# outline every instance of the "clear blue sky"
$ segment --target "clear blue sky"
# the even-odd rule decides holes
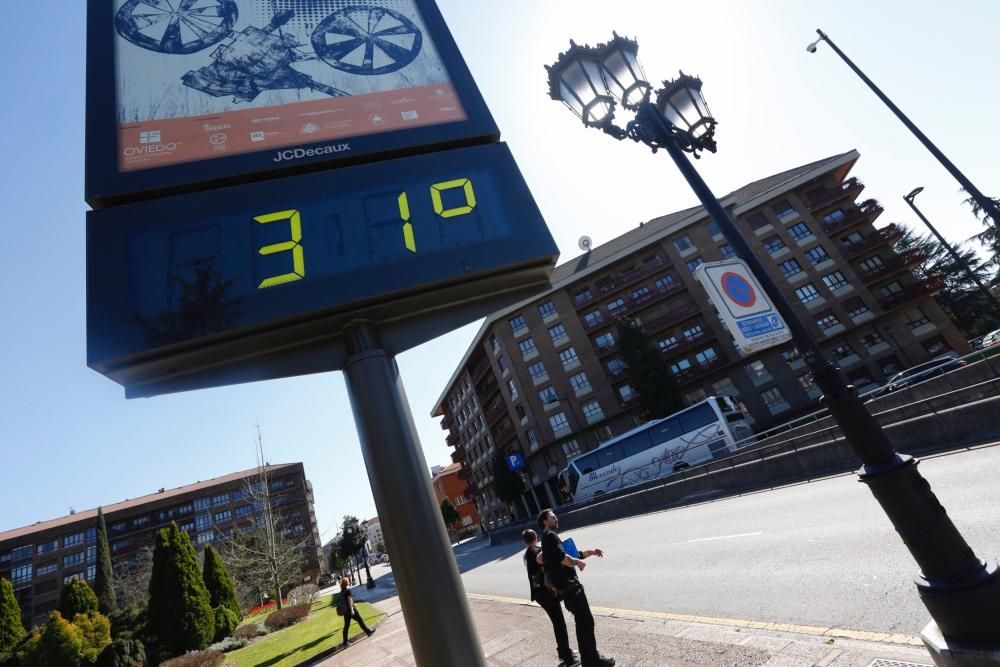
[[[566,258],[573,257],[580,234],[602,243],[647,219],[694,204],[694,199],[668,158],[581,128],[566,110],[547,98],[544,71],[573,36],[579,42],[603,41],[613,29],[640,40],[640,57],[651,80],[670,78],[680,68],[703,77],[707,100],[718,121],[719,153],[698,161],[704,176],[720,195],[748,181],[855,147],[862,155],[855,172],[887,209],[880,222],[917,223],[900,197],[918,184],[926,187],[918,203],[953,241],[979,231],[953,180],[825,45],[810,56],[804,48],[822,26],[984,192],[1000,195],[1000,139],[996,127],[1000,96],[995,30],[1000,21],[1000,4],[989,2],[853,2],[587,2],[580,0],[445,0],[440,6]],[[317,516],[325,541],[344,514],[371,517],[374,508],[341,374],[335,373],[126,402],[121,388],[85,366],[84,217],[83,186],[85,2],[59,1],[41,19],[32,3],[5,4],[0,51],[6,92],[0,110],[0,155],[6,156],[2,176],[4,285],[0,292],[0,471],[0,530],[172,487],[253,466],[254,421],[260,421],[269,458],[274,462],[303,461],[316,490]],[[402,355],[399,361],[429,466],[450,461],[443,432],[428,413],[477,329],[478,322]]]

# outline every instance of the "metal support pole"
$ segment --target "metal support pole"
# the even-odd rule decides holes
[[[987,563],[977,558],[917,469],[918,459],[896,453],[881,427],[856,395],[847,388],[834,365],[825,358],[817,343],[723,207],[682,150],[671,127],[654,106],[648,102],[639,105],[636,120],[669,154],[738,257],[746,262],[791,330],[794,342],[804,350],[806,360],[818,386],[823,390],[828,410],[863,465],[859,472],[859,480],[866,483],[921,569],[916,583],[922,600],[943,634],[948,640],[996,646],[1000,641],[1000,570],[995,563]]]
[[[395,579],[415,662],[420,667],[451,665],[487,667],[475,629],[469,605],[440,512],[427,473],[427,469],[394,356],[383,348],[376,329],[371,322],[352,323],[345,333],[348,356],[345,368],[345,378],[367,470],[386,544],[391,555]]]
[[[962,187],[977,203],[985,215],[989,216],[993,223],[1000,226],[1000,210],[990,199],[982,194],[969,180],[889,98],[852,62],[820,28],[815,31],[855,73],[879,98],[949,172],[960,183]]]
[[[969,277],[977,286],[980,291],[986,295],[999,314],[1000,312],[1000,299],[993,295],[955,250],[944,238],[932,224],[916,206],[911,196],[906,194],[903,198],[919,218],[946,249],[955,262],[961,266]]]

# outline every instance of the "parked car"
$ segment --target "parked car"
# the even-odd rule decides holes
[[[932,360],[905,370],[891,377],[885,386],[888,392],[896,391],[913,385],[936,376],[964,367],[968,363],[961,359],[954,353],[948,353]]]
[[[989,333],[982,338],[980,345],[980,349],[988,348],[996,345],[1000,345],[1000,329],[998,329]]]

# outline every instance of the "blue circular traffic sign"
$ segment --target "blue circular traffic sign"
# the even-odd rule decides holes
[[[725,295],[737,305],[745,308],[749,308],[755,304],[757,299],[755,291],[751,284],[742,276],[733,272],[725,272],[721,278],[721,287]]]

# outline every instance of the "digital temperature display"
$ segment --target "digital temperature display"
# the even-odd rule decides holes
[[[494,144],[304,175],[89,212],[87,224],[88,288],[88,363],[102,373],[204,346],[260,335],[274,336],[275,330],[324,317],[335,330],[337,313],[379,321],[406,318],[414,308],[446,307],[443,286],[475,280],[516,266],[553,264],[556,248],[506,145]]]

